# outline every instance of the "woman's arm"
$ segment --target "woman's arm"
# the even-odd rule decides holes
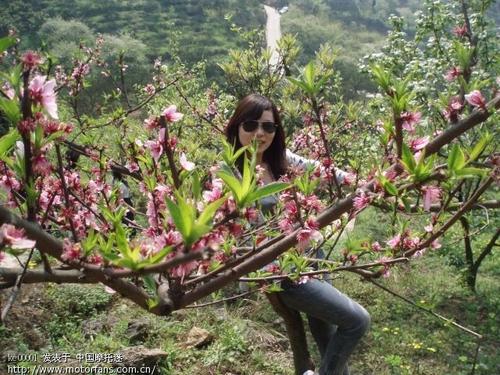
[[[305,169],[310,166],[317,167],[321,165],[320,161],[305,158],[294,153],[288,149],[286,151],[286,160],[289,166],[298,168]],[[335,168],[335,172],[338,183],[342,183],[347,173],[339,168]]]

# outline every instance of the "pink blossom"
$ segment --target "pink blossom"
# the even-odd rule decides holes
[[[72,243],[69,239],[65,238],[63,242],[63,252],[61,256],[61,260],[69,262],[78,260],[83,256],[81,246],[79,243]]]
[[[25,231],[24,229],[17,229],[14,225],[8,224],[3,224],[0,228],[0,244],[10,247],[13,249],[29,249],[35,246],[36,241],[30,240],[26,238]]]
[[[58,120],[57,110],[56,95],[54,90],[56,83],[54,79],[45,82],[47,77],[38,75],[37,74],[29,84],[29,94],[33,101],[37,104],[41,104],[51,117]]]
[[[51,164],[48,160],[43,154],[40,154],[32,157],[32,164],[33,172],[44,176],[48,175],[51,172],[52,168]]]
[[[378,252],[382,250],[382,248],[378,241],[376,241],[371,244],[371,248],[373,251]]]
[[[147,130],[152,130],[159,127],[159,123],[157,117],[152,116],[144,120],[144,122],[143,122]]]
[[[7,170],[3,170],[2,173],[3,174],[0,178],[0,188],[1,188],[9,192],[12,190],[18,191],[21,187],[21,186],[20,182],[16,179],[14,174],[8,169]]]
[[[5,258],[5,253],[1,251],[0,252],[0,264]]]
[[[154,85],[150,84],[148,84],[144,87],[144,92],[145,90],[146,94],[151,96],[155,94],[156,91]]]
[[[73,70],[71,75],[74,80],[79,81],[85,76],[89,74],[90,72],[90,68],[89,64],[83,63],[79,61]]]
[[[419,245],[420,241],[421,240],[417,237],[405,237],[403,240],[403,244],[402,244],[404,249],[408,249],[409,250],[414,249]]]
[[[395,180],[398,175],[397,171],[394,169],[389,169],[383,173],[386,178],[391,182]]]
[[[438,249],[442,247],[442,246],[438,239],[437,239],[433,241],[432,240],[431,247],[433,249]]]
[[[32,69],[38,66],[42,61],[42,59],[39,54],[33,51],[29,50],[28,49],[21,57],[21,62],[22,62],[25,69]]]
[[[158,142],[162,144],[163,145],[165,141],[166,137],[166,130],[165,128],[161,128],[158,133]]]
[[[219,187],[213,187],[212,190],[209,190],[205,191],[202,193],[203,199],[205,202],[209,203],[213,202],[222,197],[222,189]]]
[[[301,229],[298,233],[296,237],[298,242],[298,246],[297,244],[298,249],[302,251],[306,249],[309,245],[311,241],[315,240],[316,241],[320,241],[324,238],[323,237],[319,231],[311,229]]]
[[[277,264],[273,263],[270,264],[265,267],[265,269],[266,271],[273,274],[280,274],[281,270],[279,266]]]
[[[415,131],[415,126],[421,119],[421,113],[419,112],[405,112],[401,114],[400,118],[402,122],[402,128],[412,133]]]
[[[195,164],[192,162],[188,161],[186,156],[185,153],[181,153],[180,156],[179,160],[182,167],[187,171],[191,171],[195,168]]]
[[[465,96],[466,101],[471,105],[475,107],[479,107],[483,109],[487,108],[486,107],[486,101],[485,99],[479,90],[473,90],[473,91],[466,95]]]
[[[158,162],[163,152],[163,147],[161,143],[162,142],[154,141],[146,141],[144,146],[150,150],[154,160]]]
[[[435,186],[428,185],[426,186],[422,186],[422,190],[424,194],[423,199],[423,203],[424,209],[425,211],[429,211],[432,204],[433,203],[439,202],[439,200],[441,196],[441,190],[440,188]]]
[[[259,212],[256,208],[252,207],[250,207],[245,209],[244,214],[245,218],[251,223],[256,223],[258,220],[259,216]]]
[[[443,77],[449,82],[450,82],[454,80],[462,74],[462,72],[460,68],[458,67],[452,67],[451,69],[447,71],[447,72]]]
[[[305,227],[314,230],[318,230],[320,226],[319,223],[315,217],[311,216],[307,218],[305,222]]]
[[[401,241],[401,236],[402,235],[398,234],[394,236],[394,237],[387,241],[386,242],[392,250],[393,249],[394,249],[400,245]]]
[[[311,211],[315,213],[318,213],[323,210],[324,206],[317,196],[313,194],[308,196],[304,198],[303,203],[306,209]]]
[[[175,105],[171,105],[165,109],[162,114],[165,118],[167,122],[176,122],[182,119],[183,115],[182,113],[177,112],[177,108]]]
[[[356,181],[357,175],[356,173],[348,172],[344,175],[344,177],[342,183],[345,185],[349,186],[353,185]]]
[[[409,145],[410,149],[414,152],[421,150],[426,147],[426,146],[429,142],[430,138],[429,136],[426,136],[424,137],[411,140]]]
[[[229,226],[229,230],[232,236],[233,235],[235,237],[240,237],[243,233],[243,227],[241,224],[237,223],[230,223]]]
[[[458,96],[455,96],[451,98],[449,103],[447,107],[442,112],[446,119],[447,119],[452,122],[456,122],[458,119],[458,115],[463,106],[463,104],[461,100]]]
[[[134,161],[128,161],[125,166],[130,172],[136,172],[140,170],[139,165]]]
[[[433,231],[433,224],[431,223],[427,225],[424,228],[425,232],[430,233],[434,232]]]
[[[171,275],[175,277],[181,278],[181,280],[183,280],[185,276],[189,275],[193,271],[198,268],[198,266],[199,262],[195,261],[190,261],[174,268],[170,271]]]
[[[89,256],[87,260],[89,264],[90,263],[95,265],[99,265],[103,264],[103,258],[101,255],[97,254],[93,254]]]
[[[22,120],[18,122],[17,127],[20,133],[21,132],[23,134],[28,134],[26,133],[30,132],[34,131],[36,127],[36,123],[33,119],[29,118],[28,119]]]
[[[295,218],[298,212],[298,210],[295,202],[293,201],[290,201],[286,202],[284,207],[286,216],[291,218]]]
[[[452,31],[453,31],[453,35],[454,34],[458,37],[462,37],[468,34],[466,23],[461,26],[455,26]]]
[[[361,192],[360,195],[356,196],[353,200],[353,206],[356,212],[358,212],[362,210],[366,207],[368,206],[371,201],[370,197],[369,197],[364,193],[366,192]]]
[[[293,229],[293,221],[289,218],[285,218],[278,222],[278,224],[279,226],[282,231],[287,234],[291,233]]]

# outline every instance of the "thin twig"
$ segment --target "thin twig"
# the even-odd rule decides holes
[[[228,297],[218,300],[206,303],[189,305],[183,308],[187,309],[190,309],[204,307],[217,304],[222,303],[240,298],[254,293],[260,290],[261,289],[255,289],[240,294]]]
[[[479,339],[481,339],[484,337],[480,334],[475,332],[470,329],[463,326],[429,309],[419,305],[407,298],[395,292],[380,284],[372,279],[369,279],[370,282],[381,289],[389,293],[398,298],[399,298],[413,306],[426,312],[441,320],[442,320],[467,333],[474,336]]]

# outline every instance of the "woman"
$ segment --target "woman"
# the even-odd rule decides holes
[[[311,332],[318,346],[321,357],[321,362],[319,370],[319,375],[349,375],[347,363],[349,355],[354,351],[355,347],[369,327],[370,317],[366,310],[360,305],[334,288],[328,281],[312,279],[305,283],[297,284],[287,280],[282,283],[283,292],[279,292],[279,297],[285,305],[307,315]],[[285,148],[285,137],[279,114],[275,105],[268,98],[252,93],[241,100],[229,122],[226,131],[227,140],[238,148],[248,145],[255,139],[257,143],[257,163],[263,170],[262,180],[267,184],[280,178],[289,166],[304,166],[315,162],[299,157]],[[261,201],[262,210],[270,210],[277,202],[276,197],[269,197]],[[342,180],[344,172],[338,170],[336,174],[338,179]]]

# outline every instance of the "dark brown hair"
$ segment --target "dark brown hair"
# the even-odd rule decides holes
[[[248,120],[258,120],[264,111],[271,110],[273,114],[274,121],[277,125],[277,129],[271,145],[264,152],[262,160],[268,164],[275,179],[277,179],[284,175],[286,170],[286,154],[285,137],[280,116],[276,107],[268,98],[258,94],[250,94],[240,100],[225,130],[227,141],[238,149],[242,147],[238,134],[241,123]],[[237,163],[238,168],[242,171],[243,157],[240,157]]]

